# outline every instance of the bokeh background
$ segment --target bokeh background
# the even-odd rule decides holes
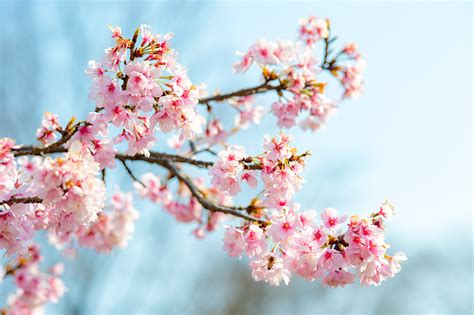
[[[217,89],[227,91],[257,84],[257,75],[251,72],[243,76],[233,75],[231,65],[236,60],[235,51],[245,49],[261,36],[271,39],[295,38],[299,18],[310,15],[330,17],[339,45],[350,40],[357,41],[368,62],[365,93],[359,100],[342,103],[340,113],[330,121],[327,129],[315,134],[292,130],[298,148],[313,151],[305,176],[308,182],[296,198],[305,208],[335,207],[343,213],[368,213],[387,198],[396,205],[398,213],[386,232],[393,251],[404,250],[409,258],[399,275],[377,287],[350,286],[342,289],[331,289],[293,277],[289,286],[275,288],[252,281],[246,261],[229,258],[222,250],[222,230],[197,241],[191,234],[193,227],[177,223],[157,206],[137,201],[140,214],[135,235],[128,248],[103,256],[88,250],[80,250],[75,260],[66,260],[65,282],[69,290],[59,304],[47,307],[48,314],[350,314],[468,314],[472,313],[472,116],[472,2],[464,2],[225,2],[171,1],[167,2],[13,1],[0,0],[0,65],[0,137],[10,136],[22,143],[30,143],[44,111],[57,112],[64,123],[72,114],[82,118],[93,108],[87,97],[90,82],[83,71],[90,59],[100,59],[105,48],[111,45],[108,25],[119,25],[129,34],[141,23],[150,24],[157,33],[174,32],[173,46],[180,54],[180,61],[187,66],[193,82],[206,82],[211,92]],[[258,152],[263,132],[276,133],[274,117],[267,116],[260,126],[251,128],[231,141],[249,146],[249,152]],[[108,180],[126,190],[133,189],[130,182],[120,167]],[[0,305],[4,304],[11,285],[7,282],[0,284]],[[46,246],[50,262],[62,258]],[[133,165],[137,173],[147,170],[145,166]],[[261,97],[259,103],[269,105],[270,98]],[[221,115],[235,114],[222,108]]]

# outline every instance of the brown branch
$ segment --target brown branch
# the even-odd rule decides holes
[[[83,125],[90,124],[86,122],[79,122],[71,127],[64,131],[62,137],[56,142],[50,145],[45,147],[40,148],[42,147],[25,146],[18,148],[13,148],[12,150],[15,156],[34,155],[39,155],[55,153],[60,153],[68,151],[64,146],[72,137],[79,129],[80,126]]]
[[[13,197],[7,200],[1,201],[0,200],[0,205],[7,205],[9,206],[13,204],[20,203],[26,204],[31,203],[42,203],[42,199],[37,197]]]
[[[142,161],[150,163],[159,164],[163,161],[167,161],[179,163],[184,163],[193,165],[202,168],[210,168],[214,164],[213,162],[203,161],[185,157],[186,156],[175,155],[163,153],[155,152],[150,152],[150,156],[141,155],[143,154],[139,154],[132,156],[126,155],[120,153],[116,154],[115,158],[121,161]]]
[[[234,207],[221,205],[217,204],[206,198],[202,192],[196,187],[191,179],[180,173],[173,163],[185,163],[204,168],[210,168],[215,163],[211,162],[198,160],[185,156],[156,152],[151,152],[148,156],[139,154],[132,156],[119,153],[114,157],[121,162],[127,172],[133,180],[145,186],[133,173],[126,163],[126,161],[142,161],[157,164],[169,170],[171,174],[176,177],[187,186],[193,195],[203,207],[211,211],[220,212],[256,222],[263,223],[266,222],[243,213],[243,211],[251,212],[253,206],[243,207]],[[56,142],[48,146],[43,148],[31,146],[25,146],[11,150],[15,156],[34,155],[41,155],[68,152],[64,146],[78,130],[81,124],[87,124],[87,122],[80,122],[63,131],[63,136]],[[272,90],[280,91],[285,87],[282,85],[274,86],[269,84],[267,80],[267,82],[256,87],[242,90],[235,92],[216,96],[201,100],[201,102],[220,101],[237,96],[243,96],[260,93]],[[0,202],[0,205],[10,205],[16,203],[42,203],[41,199],[37,197],[31,197],[27,198],[12,198],[6,201]],[[243,160],[241,162],[246,170],[257,170],[262,168],[261,164],[257,163],[252,163],[250,158],[250,161]]]
[[[327,70],[331,72],[334,68],[336,61],[337,57],[341,54],[340,53],[330,60],[329,59],[329,54],[333,51],[330,51],[330,45],[338,38],[336,37],[331,38],[331,29],[328,21],[328,32],[329,32],[328,36],[324,40],[324,53],[323,60],[320,66],[323,70]]]
[[[242,218],[251,221],[261,223],[266,222],[239,211],[245,211],[249,212],[252,208],[251,206],[247,207],[238,207],[226,206],[217,204],[206,198],[202,192],[198,189],[190,178],[180,172],[172,162],[181,163],[186,163],[206,168],[212,167],[213,163],[191,159],[183,156],[167,154],[155,152],[151,152],[150,156],[138,155],[130,156],[122,154],[116,154],[115,158],[121,162],[132,179],[140,183],[145,186],[133,173],[126,163],[126,161],[142,161],[159,165],[169,170],[171,174],[176,177],[187,186],[193,195],[204,208],[214,212],[220,212]],[[4,204],[9,205],[16,203],[42,203],[41,199],[37,197],[29,197],[25,198],[14,198],[1,202],[0,205]],[[38,148],[30,147],[28,150],[21,151],[21,155],[32,154],[32,155],[45,154],[43,150],[40,154]],[[246,164],[245,169],[261,169],[261,165],[255,163],[253,164]],[[52,149],[46,153],[64,152],[61,147],[54,151]]]
[[[211,162],[198,160],[191,158],[183,156],[157,152],[150,152],[150,156],[147,156],[139,154],[132,156],[127,155],[123,154],[116,154],[116,158],[122,161],[130,160],[131,161],[137,161],[139,160],[151,163],[156,163],[156,161],[167,160],[173,162],[190,164],[198,167],[205,168],[209,168],[215,163]],[[63,146],[58,146],[54,144],[43,148],[31,146],[25,146],[18,148],[12,150],[14,156],[41,155],[67,152],[67,149]]]
[[[213,166],[215,162],[210,162],[206,161],[198,160],[179,155],[175,155],[163,153],[155,152],[150,152],[149,156],[139,154],[132,156],[125,155],[120,153],[115,156],[117,160],[124,161],[142,161],[150,163],[159,164],[164,161],[170,162],[190,164],[202,168],[209,168]],[[249,163],[244,160],[241,162],[245,170],[261,170],[263,166],[259,163]]]
[[[268,82],[266,82],[254,87],[243,89],[236,91],[224,94],[218,94],[214,96],[200,99],[199,102],[201,104],[207,104],[212,101],[220,102],[235,97],[240,97],[263,93],[274,90],[278,92],[283,90],[287,87],[283,84],[276,85],[272,85]]]
[[[231,207],[217,204],[204,197],[201,191],[197,188],[192,180],[188,177],[180,172],[173,164],[168,161],[164,161],[159,164],[169,170],[171,174],[178,178],[179,181],[186,185],[192,194],[202,206],[210,211],[215,212],[219,212],[231,215],[242,218],[246,220],[257,222],[262,224],[266,222],[265,221],[235,210],[246,210],[249,208],[237,207]]]

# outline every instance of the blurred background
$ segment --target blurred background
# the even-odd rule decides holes
[[[234,76],[230,65],[238,59],[233,52],[247,49],[258,37],[295,39],[299,18],[312,15],[329,17],[339,45],[352,40],[358,43],[368,62],[365,93],[358,100],[343,103],[337,116],[331,119],[326,130],[314,134],[292,130],[297,148],[312,151],[305,176],[307,183],[296,198],[305,208],[333,207],[346,214],[371,212],[386,198],[396,205],[397,213],[385,233],[392,251],[405,250],[409,259],[395,278],[377,287],[361,287],[357,284],[341,289],[324,288],[319,282],[309,282],[293,277],[289,286],[272,287],[252,280],[246,260],[231,259],[222,249],[222,229],[200,241],[191,236],[192,226],[179,224],[155,205],[137,200],[140,213],[135,235],[127,248],[108,255],[98,255],[90,250],[79,250],[76,260],[66,260],[65,282],[69,290],[57,305],[48,305],[47,314],[345,314],[468,314],[472,313],[472,125],[472,20],[473,6],[471,2],[267,2],[113,1],[0,1],[0,42],[0,137],[15,137],[18,143],[31,143],[44,111],[57,112],[64,124],[73,114],[82,119],[94,106],[86,99],[90,82],[83,72],[90,59],[100,60],[104,49],[112,44],[108,25],[120,25],[128,35],[141,23],[150,24],[157,33],[175,32],[174,46],[194,83],[207,82],[210,91],[227,91],[258,84],[256,73]],[[277,133],[274,118],[268,114],[260,126],[251,128],[231,140],[237,144],[245,144],[250,152],[258,152],[263,133]],[[129,191],[133,185],[119,166],[107,181]],[[0,306],[4,304],[11,285],[7,282],[0,284]],[[63,258],[55,251],[45,246],[49,263]],[[261,97],[258,103],[269,106],[270,99]],[[145,166],[133,165],[137,173],[147,170]],[[232,112],[224,106],[220,114],[229,116]]]

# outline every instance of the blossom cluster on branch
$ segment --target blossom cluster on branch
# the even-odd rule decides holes
[[[335,53],[329,19],[311,17],[301,21],[298,40],[257,40],[234,65],[235,72],[243,73],[253,66],[259,67],[262,76],[260,84],[228,93],[218,93],[208,96],[205,84],[193,84],[170,45],[173,34],[154,34],[149,26],[141,25],[128,39],[119,27],[111,28],[114,45],[106,50],[101,61],[90,61],[85,73],[93,80],[89,95],[95,106],[84,120],[71,119],[63,126],[55,113],[45,113],[36,134],[38,145],[18,145],[12,138],[0,138],[0,249],[10,261],[0,269],[0,281],[13,277],[18,290],[9,297],[6,314],[32,314],[42,309],[47,302],[56,302],[66,290],[59,277],[62,271],[59,265],[44,273],[39,266],[42,258],[36,242],[44,230],[50,244],[62,251],[73,252],[77,246],[87,247],[103,253],[126,246],[133,234],[135,221],[140,215],[133,205],[133,192],[124,193],[117,189],[109,199],[106,195],[106,174],[120,165],[132,180],[136,195],[159,205],[178,221],[193,225],[195,237],[202,238],[225,223],[224,250],[231,256],[248,256],[253,279],[275,285],[288,284],[292,273],[309,280],[322,279],[323,284],[334,287],[353,283],[357,276],[362,284],[376,285],[396,275],[405,256],[401,251],[391,256],[386,251],[389,246],[384,240],[385,221],[394,214],[394,208],[387,201],[367,217],[341,216],[332,208],[324,209],[318,216],[315,210],[302,210],[294,198],[305,182],[303,175],[309,152],[299,152],[292,144],[292,137],[284,132],[264,136],[262,150],[256,154],[246,153],[244,147],[228,143],[231,137],[265,118],[266,112],[276,116],[278,127],[288,129],[298,124],[303,130],[316,131],[325,125],[341,100],[357,97],[362,91],[365,63],[355,43],[348,43]],[[320,80],[326,72],[342,86],[342,95],[338,101],[325,95],[328,82]],[[224,102],[237,112],[232,126],[225,125],[213,108]],[[234,199],[244,188],[257,192],[246,206],[235,206]],[[162,170],[136,176],[131,164],[137,162],[148,163]],[[258,94],[275,93],[276,99],[268,106],[256,105]],[[208,178],[185,172],[185,166],[207,170]],[[154,150],[159,141],[169,146],[168,153]],[[323,55],[320,61],[315,54],[315,49],[322,49]],[[203,160],[197,157],[205,154],[213,159]]]

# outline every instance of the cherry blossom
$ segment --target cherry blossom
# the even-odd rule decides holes
[[[241,256],[243,251],[246,249],[246,241],[244,237],[244,232],[241,230],[233,227],[227,226],[224,239],[224,250],[228,252],[229,256]]]
[[[9,262],[0,267],[0,281],[12,281],[17,289],[7,300],[6,314],[38,314],[48,302],[55,303],[67,291],[61,280],[62,264],[57,264],[45,272],[41,265],[42,257],[37,243],[43,237],[65,256],[73,259],[77,247],[86,247],[105,254],[126,247],[133,237],[139,214],[133,203],[134,195],[153,203],[179,222],[190,225],[190,233],[200,240],[224,226],[223,249],[230,256],[248,260],[252,278],[272,285],[289,284],[292,275],[311,281],[319,279],[324,286],[341,287],[357,281],[363,285],[378,285],[400,272],[402,262],[408,260],[404,252],[388,253],[390,245],[385,242],[386,221],[395,215],[395,208],[387,201],[368,216],[341,215],[334,209],[305,209],[294,199],[305,182],[303,175],[310,153],[296,149],[291,135],[282,131],[261,136],[251,125],[266,120],[265,113],[273,114],[278,129],[291,129],[298,125],[303,130],[316,131],[325,127],[344,99],[359,97],[364,87],[363,74],[366,64],[355,42],[349,42],[336,51],[329,19],[310,17],[302,20],[297,40],[271,40],[260,38],[245,51],[234,65],[234,72],[244,73],[253,66],[262,74],[258,85],[226,93],[207,93],[205,84],[195,84],[171,47],[172,34],[154,34],[150,25],[141,24],[129,39],[119,26],[110,27],[113,44],[98,61],[91,60],[85,71],[91,82],[88,98],[95,104],[83,121],[72,116],[63,126],[55,113],[45,113],[36,132],[37,143],[32,145],[17,144],[12,138],[0,138],[0,250]],[[117,188],[108,198],[105,190],[109,172],[121,169],[133,180],[134,192],[123,192]],[[340,84],[340,97],[329,96],[324,71]],[[237,134],[252,131],[251,140],[258,139],[260,146],[240,146]],[[134,165],[136,161],[148,164],[150,169],[140,175]],[[316,57],[319,45],[323,48],[321,60]],[[273,95],[272,99],[258,99],[264,93]],[[232,114],[216,109],[227,105]],[[240,200],[248,200],[246,205],[239,205]],[[190,168],[208,170],[192,172]]]
[[[102,211],[99,215],[97,220],[87,228],[81,230],[78,234],[78,240],[81,245],[85,247],[90,247],[95,249],[99,252],[109,252],[116,247],[126,247],[129,240],[130,240],[135,229],[134,222],[139,216],[138,212],[133,206],[131,193],[126,194],[116,191],[112,197],[109,211]]]
[[[160,178],[151,173],[147,173],[143,175],[141,180],[142,184],[136,182],[135,185],[136,189],[141,196],[149,199],[155,203],[162,203],[166,204],[170,202],[172,198],[171,194],[168,189],[167,186],[162,184]]]
[[[332,208],[327,208],[322,212],[321,216],[324,226],[328,229],[335,229],[337,228],[339,224],[343,223],[346,219],[346,217],[344,216],[339,217],[336,210]]]
[[[242,161],[244,157],[243,147],[234,146],[228,148],[224,151],[219,152],[218,159],[209,172],[212,177],[212,184],[221,190],[231,195],[235,195],[240,192],[240,180],[239,176],[243,169]]]
[[[318,18],[311,16],[312,17],[302,19],[300,22],[301,27],[300,30],[300,34],[301,38],[305,41],[307,45],[312,45],[321,39],[327,38],[329,35],[329,23],[326,19]]]
[[[42,260],[38,247],[30,247],[25,257],[18,258],[18,262],[16,267],[9,267],[6,271],[14,276],[14,284],[18,287],[17,291],[8,297],[8,314],[35,314],[42,313],[44,305],[49,302],[57,303],[67,289],[59,277],[62,274],[63,268],[61,264],[54,265],[48,272],[41,272],[38,265]]]
[[[255,281],[263,281],[268,283],[273,286],[279,286],[282,280],[287,286],[289,282],[291,274],[289,270],[285,268],[283,263],[283,259],[272,253],[265,252],[258,256],[255,256],[250,262],[250,266],[252,270],[252,276]]]
[[[245,129],[249,127],[251,123],[260,124],[262,117],[264,113],[264,106],[253,106],[253,102],[254,98],[251,96],[247,96],[245,97],[236,98],[230,100],[229,103],[235,107],[239,112],[235,119],[235,125],[240,128]]]

